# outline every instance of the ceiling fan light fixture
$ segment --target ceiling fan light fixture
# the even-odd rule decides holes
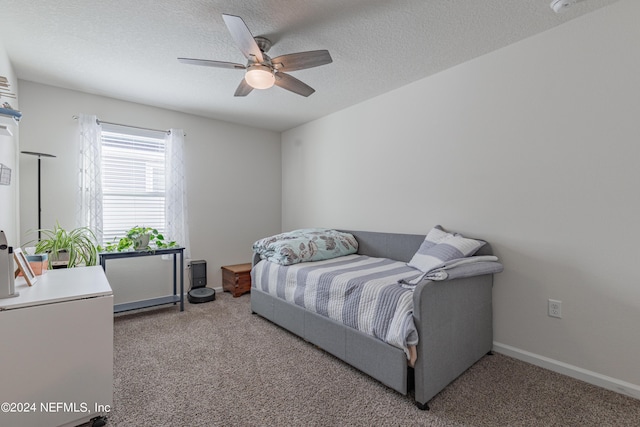
[[[273,72],[269,67],[262,65],[251,65],[248,69],[245,75],[245,79],[248,84],[255,89],[266,89],[270,88],[274,85],[275,81],[275,76]]]
[[[234,93],[235,97],[245,97],[255,89],[268,89],[277,84],[281,88],[301,96],[307,97],[314,93],[314,89],[303,82],[288,74],[288,72],[321,66],[333,62],[328,50],[321,50],[307,51],[281,55],[272,59],[265,53],[271,48],[271,41],[263,37],[254,37],[241,17],[233,15],[223,14],[223,19],[229,31],[237,46],[248,61],[246,65],[222,61],[190,58],[178,58],[179,62],[183,63],[209,67],[239,69],[245,71],[245,75]]]

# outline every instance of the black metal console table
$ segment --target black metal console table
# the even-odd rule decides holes
[[[180,303],[180,311],[184,311],[184,247],[175,248],[159,249],[145,251],[111,252],[99,253],[100,263],[106,274],[106,261],[112,259],[127,258],[162,255],[173,255],[173,295],[119,304],[114,305],[114,313],[167,304],[173,304]],[[179,266],[179,279],[180,285],[179,294],[177,291],[177,283],[178,271],[177,260],[178,254],[180,259]]]

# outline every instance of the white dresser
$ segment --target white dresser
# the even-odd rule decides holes
[[[113,293],[101,266],[51,270],[42,275],[32,287],[27,286],[23,278],[16,279],[16,289],[20,296],[0,300],[0,426],[32,427],[45,426],[76,426],[98,415],[107,415],[113,403]]]

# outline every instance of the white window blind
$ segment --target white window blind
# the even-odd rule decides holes
[[[101,133],[102,155],[103,225],[103,243],[111,242],[117,237],[123,237],[130,228],[135,226],[156,228],[159,232],[164,233],[165,219],[165,143],[163,133],[129,133],[116,127],[112,128],[104,125]]]

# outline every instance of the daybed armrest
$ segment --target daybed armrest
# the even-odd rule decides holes
[[[260,255],[256,252],[253,252],[252,262],[252,266],[254,266],[259,262],[261,261]]]
[[[491,350],[493,341],[492,320],[492,294],[493,274],[485,274],[469,277],[439,281],[425,281],[417,285],[414,292],[414,318],[419,337],[417,352],[418,356],[415,366],[415,400],[420,405],[424,405],[436,394],[474,363]]]

